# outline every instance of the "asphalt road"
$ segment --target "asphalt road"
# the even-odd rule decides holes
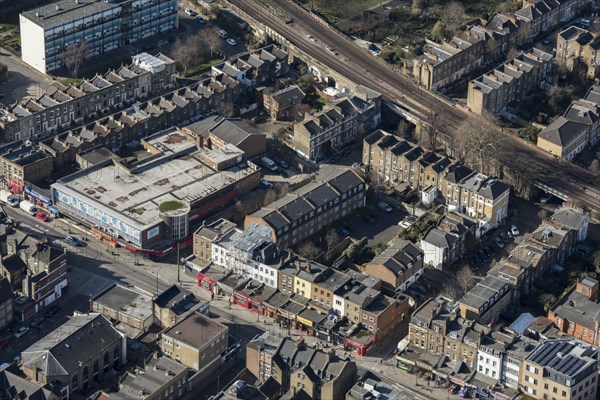
[[[261,23],[270,27],[290,41],[301,50],[354,82],[370,87],[380,92],[388,99],[398,104],[427,122],[434,113],[443,124],[442,132],[451,137],[457,137],[461,132],[461,128],[470,115],[446,103],[433,94],[420,88],[407,77],[396,72],[365,51],[357,47],[345,37],[322,25],[290,0],[228,0],[233,4]],[[591,209],[600,210],[600,179],[573,164],[555,159],[539,149],[526,143],[509,133],[498,132],[499,135],[505,135],[505,139],[498,146],[497,154],[500,162],[510,170],[521,171],[528,171],[535,180],[561,192]],[[325,44],[335,48],[338,54],[334,54],[326,49]],[[318,42],[308,40],[306,34],[312,34]],[[289,24],[284,23],[291,18],[294,22]]]

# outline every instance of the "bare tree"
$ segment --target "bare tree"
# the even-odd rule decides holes
[[[424,130],[427,136],[427,144],[429,148],[433,151],[435,151],[438,144],[438,139],[440,131],[438,128],[439,126],[439,114],[432,110],[429,116],[427,125],[424,126]]]
[[[222,39],[218,35],[217,28],[212,27],[205,30],[203,34],[204,40],[210,51],[211,60],[213,58],[215,53],[221,53],[223,49],[223,43]]]
[[[373,195],[378,201],[385,190],[385,184],[383,176],[376,171],[377,170],[372,169],[367,177],[369,182],[368,189]]]
[[[472,284],[473,284],[474,278],[473,272],[471,270],[468,265],[464,265],[458,272],[456,276],[459,285],[464,294],[470,289]]]
[[[519,54],[519,52],[516,47],[512,46],[511,46],[507,54],[507,60],[512,60],[516,58]]]
[[[204,61],[208,52],[204,43],[204,35],[197,34],[183,40],[178,37],[171,50],[171,57],[180,64],[180,65],[184,70],[184,74],[190,68]]]
[[[341,238],[338,234],[333,228],[329,228],[326,232],[324,237],[326,245],[327,245],[327,252],[329,252],[339,243]]]
[[[312,241],[308,240],[307,240],[300,244],[297,250],[299,255],[300,255],[305,258],[310,260],[314,260],[315,259],[320,255],[321,251]]]
[[[443,7],[444,12],[441,16],[441,20],[449,31],[453,34],[457,32],[462,25],[465,18],[465,12],[464,8],[461,3],[454,1]]]
[[[458,300],[458,299],[460,295],[460,291],[459,290],[454,284],[448,282],[443,285],[442,292],[442,294],[454,301]]]
[[[481,117],[471,117],[463,125],[461,130],[462,132],[456,140],[456,146],[459,158],[467,160],[476,169],[483,173],[487,173],[494,172],[492,168],[498,165],[499,160],[505,154],[501,154],[501,145],[504,140],[504,135],[499,132],[499,128],[482,115]]]
[[[72,44],[67,47],[60,53],[60,57],[62,61],[62,63],[67,69],[73,78],[77,78],[79,75],[80,69],[86,57],[87,51],[87,41],[80,41]]]
[[[544,293],[539,296],[539,300],[543,307],[546,312],[557,302],[557,298],[552,294],[550,293]]]

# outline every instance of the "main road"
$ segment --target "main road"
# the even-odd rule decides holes
[[[349,39],[317,21],[308,13],[290,0],[229,0],[229,2],[256,20],[284,37],[300,50],[353,82],[369,87],[381,93],[389,100],[399,105],[418,117],[427,124],[434,114],[443,126],[440,130],[445,134],[453,138],[458,138],[466,121],[473,116],[466,112],[454,107],[433,94],[422,89],[405,76],[398,73],[353,43]],[[557,160],[539,149],[508,133],[498,131],[498,135],[505,135],[505,139],[498,144],[497,156],[500,163],[512,171],[526,171],[539,183],[560,192],[582,205],[594,210],[600,210],[600,180],[592,174],[567,162]],[[326,45],[336,49],[337,55],[326,49]],[[306,37],[310,34],[318,40],[313,42]]]

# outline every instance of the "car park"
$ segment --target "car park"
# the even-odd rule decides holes
[[[20,327],[14,335],[15,338],[19,338],[28,333],[29,332],[29,328],[25,326],[21,327]]]
[[[227,44],[231,46],[236,46],[237,44],[236,40],[232,38],[227,38],[229,39],[226,39]]]
[[[265,179],[263,178],[261,178],[260,183],[264,186],[269,189],[273,188],[273,184]]]
[[[391,213],[393,210],[393,208],[388,204],[386,202],[380,201],[378,204],[378,208],[386,212]]]
[[[285,160],[279,159],[277,159],[276,162],[278,164],[283,168],[287,169],[288,167],[289,169],[289,165]]]
[[[517,226],[516,225],[512,225],[511,228],[511,232],[513,235],[514,236],[519,236],[520,234],[520,232]]]
[[[500,248],[501,249],[505,247],[504,243],[499,236],[496,236],[494,239],[496,246]]]
[[[71,236],[66,236],[68,237],[65,237],[64,241],[67,243],[77,247],[81,247],[83,246],[83,242],[82,242],[78,239]]]

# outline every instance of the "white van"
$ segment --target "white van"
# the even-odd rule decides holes
[[[228,37],[228,33],[224,30],[220,30],[217,32],[219,37],[224,39]]]
[[[278,168],[274,161],[269,158],[265,156],[261,157],[261,164],[265,167],[269,169],[270,171],[274,172],[278,170]]]

